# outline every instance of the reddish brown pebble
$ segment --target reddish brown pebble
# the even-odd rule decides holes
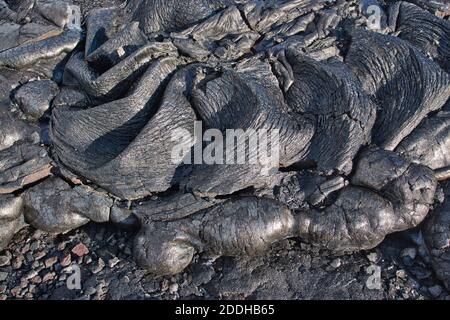
[[[89,253],[89,249],[82,243],[81,243],[77,245],[72,249],[72,253],[73,253],[79,257],[83,257],[85,255]]]
[[[70,265],[71,263],[71,257],[70,253],[65,253],[63,257],[61,258],[60,263],[62,267],[66,267]]]
[[[24,297],[24,298],[28,300],[32,300],[33,298],[33,294],[31,293],[26,293]]]

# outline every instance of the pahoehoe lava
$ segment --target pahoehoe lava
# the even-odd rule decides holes
[[[448,287],[450,282],[449,243],[450,217],[449,205],[450,153],[450,33],[449,10],[444,1],[368,1],[361,1],[359,19],[347,10],[351,1],[315,0],[129,0],[121,6],[90,10],[81,25],[73,25],[70,0],[0,1],[0,250],[27,224],[50,233],[64,233],[92,221],[101,223],[110,221],[124,227],[139,227],[133,246],[137,263],[158,275],[172,275],[183,271],[198,253],[214,256],[258,255],[279,240],[298,237],[314,245],[340,253],[371,249],[380,244],[387,235],[422,226],[437,274]],[[181,131],[193,134],[195,121],[202,121],[203,130],[214,129],[227,137],[228,129],[279,130],[279,170],[263,174],[263,164],[190,164],[173,160],[173,150],[178,142],[171,139],[171,132]],[[374,27],[365,9],[371,4],[380,6],[380,24]],[[184,141],[185,148],[195,150],[194,141]],[[256,151],[249,147],[243,151],[249,156]],[[445,195],[438,204],[440,189]],[[431,13],[439,9],[440,17]]]

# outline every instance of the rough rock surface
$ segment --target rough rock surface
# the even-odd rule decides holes
[[[0,298],[249,298],[364,298],[369,299],[448,298],[448,199],[449,159],[448,100],[450,95],[448,6],[437,0],[430,5],[420,1],[368,1],[279,0],[274,1],[196,0],[127,1],[121,5],[114,1],[84,2],[79,26],[69,0],[0,1],[0,121],[0,248],[6,248],[0,255]],[[281,151],[273,164],[268,157],[258,162],[240,162],[240,154],[252,160],[262,150],[251,143],[243,148],[218,143],[234,135],[228,129],[240,129],[252,139],[252,132],[276,129],[279,142],[264,140]],[[83,288],[74,292],[64,285],[70,271],[78,266],[82,268]],[[196,121],[202,121],[201,133],[213,128],[204,142],[186,137],[199,132]],[[368,4],[378,6],[381,21],[374,25]],[[198,151],[211,156],[198,165]],[[89,221],[115,224],[85,226]],[[182,132],[181,142],[170,135]]]

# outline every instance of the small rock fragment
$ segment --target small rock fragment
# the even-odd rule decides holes
[[[417,254],[417,250],[414,248],[405,248],[407,249],[403,249],[401,253],[401,257],[408,257],[412,259],[413,260],[415,259]]]
[[[169,289],[169,293],[172,294],[176,294],[174,293],[178,292],[179,285],[176,283],[174,283],[170,285]]]
[[[62,267],[66,267],[70,265],[71,263],[71,255],[68,253],[67,253],[61,258],[60,263],[60,264]]]
[[[121,261],[116,257],[113,258],[108,261],[108,264],[110,268],[113,268]]]
[[[442,291],[442,287],[438,285],[434,285],[436,286],[429,287],[428,290],[430,293],[434,298],[438,298],[441,295]]]
[[[0,282],[3,281],[5,281],[7,279],[8,275],[8,273],[6,272],[0,272]]]
[[[403,269],[396,271],[396,276],[401,279],[406,279],[406,274],[405,270],[401,270]]]
[[[340,267],[342,263],[341,259],[339,258],[337,258],[333,260],[330,264],[330,266],[331,266],[336,269]]]
[[[82,243],[81,243],[77,245],[72,249],[72,253],[73,253],[79,257],[82,257],[89,253],[89,249]]]
[[[368,260],[373,263],[377,263],[378,261],[378,254],[375,252],[373,252],[369,254],[368,253],[367,258]]]
[[[46,273],[42,279],[42,282],[45,283],[51,281],[55,279],[56,275],[54,272],[48,272],[50,273]]]
[[[0,255],[0,267],[3,267],[9,265],[11,261],[11,256],[9,252],[6,253],[2,255]]]
[[[30,272],[25,275],[25,279],[29,280],[37,276],[38,274],[36,270],[31,270]]]
[[[53,256],[51,257],[46,259],[44,263],[44,264],[46,268],[50,268],[56,263],[58,259],[57,256]]]
[[[13,259],[12,264],[13,269],[20,269],[23,263],[24,258],[22,257],[24,256],[20,256]]]
[[[94,265],[91,270],[93,274],[96,274],[100,272],[104,269],[105,265],[105,263],[103,259],[101,258],[99,258],[97,262]]]
[[[34,256],[35,260],[39,260],[43,258],[46,254],[46,252],[42,250],[43,251],[38,251]]]

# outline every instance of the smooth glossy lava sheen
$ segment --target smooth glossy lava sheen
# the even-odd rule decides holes
[[[440,277],[449,284],[448,243],[449,236],[448,185],[443,182],[450,177],[450,68],[450,25],[446,1],[383,2],[379,29],[371,26],[367,8],[378,1],[275,0],[129,0],[124,6],[90,10],[84,19],[83,30],[67,28],[67,0],[0,1],[0,78],[0,246],[4,248],[16,231],[26,223],[51,233],[63,233],[87,223],[111,221],[126,228],[139,227],[134,250],[137,263],[158,275],[179,274],[199,252],[214,256],[254,255],[266,251],[272,243],[294,237],[340,253],[375,248],[389,234],[419,226],[433,208],[439,209],[424,229],[429,246],[438,250],[434,261]],[[194,121],[202,121],[204,128],[227,129],[280,129],[280,170],[263,176],[261,164],[190,165],[172,162],[171,153],[176,143],[169,133],[182,129],[193,132]],[[443,187],[445,202],[438,206],[436,193]]]

